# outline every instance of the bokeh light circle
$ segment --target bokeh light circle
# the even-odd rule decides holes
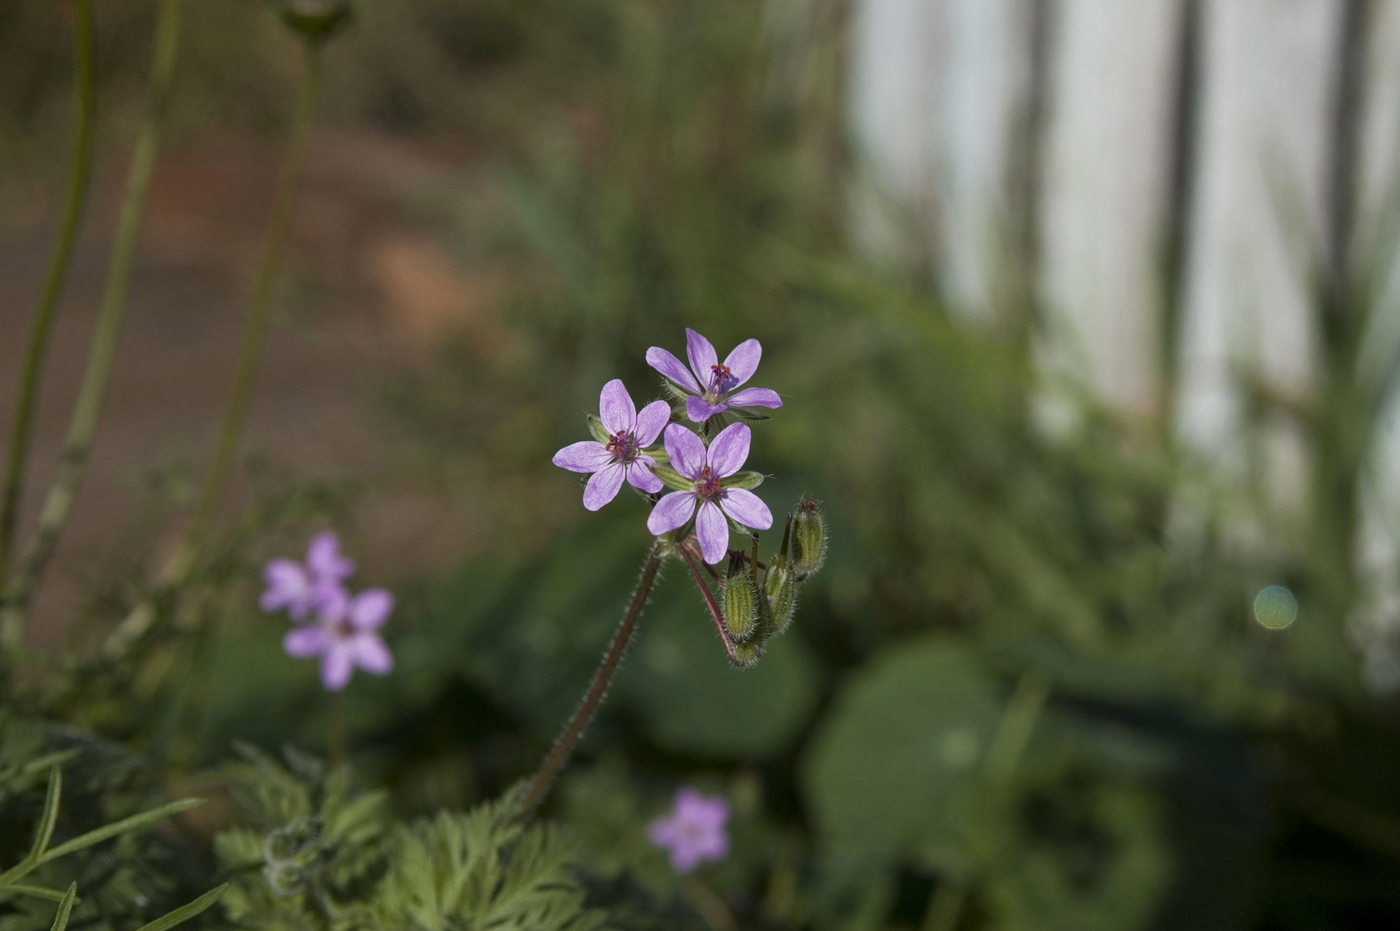
[[[1296,620],[1298,613],[1298,603],[1293,593],[1283,586],[1267,586],[1259,592],[1254,601],[1253,608],[1255,617],[1259,624],[1271,630],[1280,630],[1288,627]]]

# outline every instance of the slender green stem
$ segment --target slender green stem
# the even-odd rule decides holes
[[[0,505],[0,592],[4,589],[17,518],[39,381],[54,320],[86,205],[91,171],[93,113],[95,108],[95,53],[91,0],[76,0],[74,32],[74,134],[65,207],[47,272],[43,291],[33,319],[19,380]]]
[[[215,519],[239,449],[272,307],[296,192],[307,145],[314,125],[320,84],[320,51],[315,42],[303,42],[303,64],[296,106],[266,234],[249,313],[245,323],[235,374],[212,458],[185,533],[160,574],[157,597],[178,588],[187,578]],[[110,657],[119,655],[153,625],[158,615],[155,600],[146,600],[136,606],[104,643],[104,654]]]
[[[627,648],[659,572],[664,554],[663,544],[658,542],[652,549],[644,566],[637,586],[622,620],[579,705],[522,796],[514,816],[517,821],[526,819],[543,799],[558,774],[568,762],[571,752],[599,707]]]
[[[741,665],[737,652],[715,597],[701,574],[698,561],[692,549],[691,541],[688,541],[677,548],[700,591],[705,604],[720,637],[728,658],[736,666]]]
[[[0,617],[0,644],[10,649],[22,642],[29,601],[68,521],[84,475],[97,425],[100,419],[128,298],[139,234],[174,83],[179,41],[181,0],[160,0],[155,30],[149,112],[138,137],[108,268],[107,279],[90,353],[58,467],[45,497],[36,529],[17,574],[5,592],[3,613]]]

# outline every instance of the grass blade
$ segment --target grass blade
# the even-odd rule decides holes
[[[62,789],[61,767],[54,765],[50,771],[43,811],[36,831],[34,843],[28,858],[36,860],[43,856],[47,849],[56,825]]]
[[[91,831],[48,850],[37,861],[41,863],[50,861],[125,833],[135,831],[176,814],[204,804],[206,800],[195,798],[175,801]]]
[[[213,889],[194,900],[141,927],[136,931],[165,931],[201,913],[217,902],[230,885],[226,883]]]
[[[14,883],[1,890],[0,894],[20,894],[62,903],[67,893],[45,887]]]
[[[58,910],[51,931],[65,931],[71,912],[75,903],[77,886],[75,881],[69,887],[59,904]]]

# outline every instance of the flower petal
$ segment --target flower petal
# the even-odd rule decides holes
[[[557,451],[552,460],[555,465],[574,472],[587,473],[596,472],[612,460],[612,455],[601,442],[590,441],[579,441]]]
[[[669,424],[664,433],[664,444],[670,459],[671,467],[688,478],[696,479],[706,464],[706,453],[704,441],[692,431],[680,424]]]
[[[699,541],[703,559],[708,564],[716,564],[726,556],[729,542],[729,528],[724,516],[716,505],[710,501],[704,501],[699,508],[696,523],[696,535]]]
[[[675,843],[678,837],[676,819],[663,817],[655,819],[649,823],[647,831],[648,839],[654,846],[662,848],[669,848]]]
[[[326,578],[343,579],[353,574],[355,566],[354,561],[341,556],[338,536],[332,531],[325,531],[315,535],[308,548],[306,564],[312,573]]]
[[[771,408],[782,408],[782,401],[777,392],[771,389],[763,388],[747,388],[730,395],[725,399],[728,404],[736,407],[757,406]]]
[[[372,674],[379,675],[387,674],[393,667],[393,657],[383,640],[375,634],[361,634],[350,640],[350,652],[354,663]]]
[[[671,410],[669,403],[663,400],[657,400],[646,405],[637,415],[634,435],[638,445],[642,447],[651,446],[670,420]]]
[[[696,497],[694,493],[678,491],[663,496],[653,508],[648,518],[647,525],[650,534],[659,535],[677,529],[689,521],[695,510]]]
[[[741,489],[727,489],[720,494],[720,505],[724,512],[742,525],[758,530],[770,529],[773,519],[771,512],[765,503],[756,495],[749,491]]]
[[[673,871],[679,874],[687,874],[694,870],[698,865],[700,857],[688,841],[682,842],[678,841],[673,847],[670,858],[670,863]]]
[[[734,423],[725,428],[712,439],[708,451],[708,463],[714,476],[721,478],[734,474],[742,467],[750,451],[751,437],[751,429],[745,423]]]
[[[338,691],[344,688],[350,679],[353,671],[353,661],[349,644],[343,641],[332,641],[322,656],[321,675],[323,686],[330,691]]]
[[[270,561],[264,568],[264,579],[267,587],[258,601],[262,610],[270,613],[286,607],[298,620],[306,614],[311,593],[311,584],[303,567],[298,563],[285,559]]]
[[[389,592],[380,588],[372,588],[364,591],[355,596],[348,606],[347,618],[352,627],[359,631],[369,631],[377,629],[387,620],[394,606],[394,596]]]
[[[692,374],[676,356],[668,351],[659,347],[651,347],[646,354],[646,360],[649,365],[671,381],[690,393],[701,394],[701,388]]]
[[[713,376],[713,367],[718,364],[717,354],[712,344],[703,336],[692,329],[687,328],[687,354],[693,372],[701,385],[708,387]]]
[[[312,624],[293,628],[284,637],[283,646],[286,653],[290,656],[297,658],[306,658],[322,654],[326,648],[328,640],[325,628],[319,624]]]
[[[600,418],[611,434],[630,432],[635,428],[636,412],[635,406],[621,379],[613,379],[605,384],[600,394]]]
[[[622,485],[626,469],[622,463],[615,462],[607,465],[598,471],[589,479],[583,494],[583,503],[586,509],[595,512],[614,499]]]
[[[751,378],[759,364],[762,352],[761,345],[757,339],[750,338],[740,343],[726,358],[724,364],[729,369],[732,380],[729,385],[734,388],[742,384]]]
[[[720,413],[727,409],[727,405],[723,403],[712,404],[697,396],[691,396],[687,398],[686,407],[687,416],[692,422],[699,423],[704,421],[715,414]]]
[[[653,474],[647,464],[638,459],[627,467],[627,481],[635,487],[649,493],[655,493],[660,491],[665,487],[663,482]]]

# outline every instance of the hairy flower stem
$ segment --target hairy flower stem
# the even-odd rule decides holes
[[[742,665],[718,604],[711,590],[701,574],[694,554],[692,540],[678,549],[701,593],[731,663],[735,665]]]
[[[150,628],[157,616],[156,601],[178,588],[188,577],[215,519],[239,449],[272,307],[296,192],[307,145],[315,120],[320,84],[320,46],[308,40],[302,43],[302,69],[296,106],[273,203],[250,309],[244,328],[235,374],[211,462],[184,534],[158,578],[156,595],[138,604],[104,642],[103,653],[114,658]]]
[[[34,315],[18,383],[0,506],[0,592],[4,589],[17,518],[39,381],[54,321],[86,204],[91,173],[92,129],[95,100],[95,52],[91,0],[76,0],[73,45],[74,67],[74,133],[65,206],[40,299]]]
[[[659,572],[664,554],[664,545],[658,542],[652,549],[627,609],[579,705],[522,795],[514,816],[515,821],[524,821],[541,802],[556,777],[567,763],[575,746],[600,705],[625,653]]]
[[[139,235],[174,82],[179,41],[181,0],[160,0],[155,30],[149,111],[137,141],[111,253],[106,283],[90,353],[58,467],[45,497],[36,529],[15,578],[5,591],[0,619],[0,645],[10,650],[22,642],[29,601],[68,521],[81,484],[104,403],[128,298]]]

